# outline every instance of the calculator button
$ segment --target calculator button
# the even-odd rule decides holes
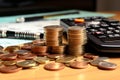
[[[116,33],[120,33],[120,30],[115,30],[114,32]]]

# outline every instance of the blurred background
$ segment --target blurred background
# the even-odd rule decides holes
[[[76,9],[90,11],[106,11],[113,10],[111,11],[116,10],[120,10],[119,4],[120,2],[120,0],[0,0],[0,16],[6,16],[13,15],[26,14],[35,13],[50,12],[54,11],[67,10]]]

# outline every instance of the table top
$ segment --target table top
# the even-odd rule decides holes
[[[35,68],[31,69],[22,70],[18,72],[14,73],[6,74],[0,73],[0,80],[118,80],[120,79],[119,75],[120,77],[120,59],[118,58],[111,58],[109,61],[117,64],[117,69],[113,70],[103,70],[99,69],[96,67],[89,65],[89,67],[85,69],[74,69],[66,67],[62,70],[58,71],[48,71],[43,68],[44,65],[41,65]]]
[[[37,66],[36,68],[30,69],[21,70],[21,71],[14,73],[7,74],[3,73],[0,73],[0,80],[119,80],[120,78],[120,59],[119,57],[117,58],[110,58],[109,61],[117,64],[117,69],[113,70],[103,70],[99,69],[96,67],[89,65],[88,68],[84,69],[74,69],[67,67],[65,67],[65,69],[58,71],[48,71],[43,68],[44,65]],[[117,15],[113,18],[116,18],[120,20],[120,17],[117,17]],[[120,12],[116,12],[117,13],[119,14]],[[115,13],[115,12],[111,12],[114,13]],[[109,11],[108,13],[110,13]]]

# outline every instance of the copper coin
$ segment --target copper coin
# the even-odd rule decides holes
[[[12,53],[15,51],[19,50],[21,48],[18,46],[9,46],[4,49],[4,50],[9,52]]]
[[[75,62],[71,62],[70,65],[71,68],[79,69],[83,69],[88,67],[88,63],[83,61],[73,61]]]
[[[0,46],[0,50],[3,50],[5,48],[2,46]]]
[[[46,53],[47,51],[47,46],[35,45],[31,47],[31,51],[34,53]]]
[[[50,26],[45,26],[44,28],[45,32],[53,32],[56,31],[54,32],[58,31],[56,32],[63,30],[63,26],[55,25],[48,25]]]
[[[31,48],[33,44],[31,43],[26,43],[22,45],[21,48],[21,49],[30,50],[31,50]]]
[[[62,54],[48,54],[47,57],[53,59],[55,59],[60,58],[65,56]]]
[[[85,58],[91,59],[95,59],[99,57],[97,56],[92,54],[86,53],[82,56]]]
[[[5,54],[6,54],[10,53],[5,51],[0,51],[0,57]]]
[[[61,63],[52,62],[52,63],[45,64],[44,67],[46,70],[55,71],[61,70],[65,68],[65,65]]]
[[[1,60],[15,60],[17,58],[17,54],[11,53],[7,54],[5,54],[1,56]]]
[[[47,53],[40,53],[35,55],[43,57],[41,56],[47,56],[49,54]]]
[[[100,62],[98,65],[98,68],[108,70],[113,70],[117,68],[117,64],[109,62],[108,62],[102,61],[104,62]]]
[[[36,57],[36,55],[31,53],[24,55],[18,55],[18,58],[23,59],[32,59]]]
[[[11,73],[18,72],[19,71],[23,69],[20,67],[15,66],[17,65],[7,66],[3,66],[5,65],[1,66],[0,67],[0,72],[5,73]]]
[[[35,39],[37,40],[33,40],[32,43],[35,44],[45,45],[45,40],[41,39]]]
[[[73,27],[69,27],[68,30],[68,35],[69,33],[74,34],[81,34],[85,33],[85,28],[83,27],[75,26],[71,26]]]
[[[9,66],[17,64],[16,63],[16,61],[14,60],[10,61],[4,61],[2,62],[3,64]]]
[[[20,50],[13,52],[19,55],[25,55],[30,53],[30,51],[26,50]]]

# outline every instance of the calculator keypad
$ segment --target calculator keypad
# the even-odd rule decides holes
[[[72,19],[63,19],[61,20],[67,23],[65,24],[68,24],[70,26],[84,26],[85,24],[87,32],[87,33],[93,35],[101,40],[105,42],[111,42],[116,40],[120,40],[120,22],[118,20],[110,19],[103,17],[83,17],[81,18],[85,19],[85,23],[78,23],[74,22],[74,18]]]

